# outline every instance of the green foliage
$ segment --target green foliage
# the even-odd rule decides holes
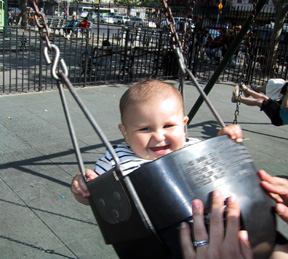
[[[138,0],[114,0],[114,2],[115,4],[128,7],[139,6],[141,5],[142,1]]]
[[[114,0],[114,2],[115,4],[128,7],[141,6],[161,7],[162,5],[162,0]]]
[[[161,0],[143,0],[142,3],[143,6],[158,7],[158,8],[163,6],[163,1]]]

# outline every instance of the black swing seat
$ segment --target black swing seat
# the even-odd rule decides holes
[[[87,183],[91,195],[90,202],[92,209],[106,242],[113,245],[120,258],[164,258],[175,257],[175,247],[179,236],[175,235],[176,241],[167,243],[167,234],[177,231],[177,226],[183,221],[188,221],[192,215],[191,200],[197,198],[203,200],[205,211],[209,211],[211,202],[210,197],[211,192],[216,189],[221,190],[225,197],[237,195],[241,209],[241,228],[248,230],[251,246],[253,250],[254,258],[268,258],[274,247],[276,236],[276,224],[273,209],[275,203],[261,187],[258,175],[247,149],[241,144],[237,144],[226,136],[220,136],[183,148],[149,163],[143,165],[138,169],[127,175],[118,179],[114,171],[112,170]],[[181,252],[176,257],[181,258]]]

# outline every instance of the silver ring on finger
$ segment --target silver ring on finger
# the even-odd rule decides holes
[[[209,241],[207,240],[203,240],[201,241],[194,241],[194,247],[196,248],[209,244]]]

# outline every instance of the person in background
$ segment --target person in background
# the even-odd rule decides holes
[[[281,94],[282,88],[283,88],[287,87],[288,83],[286,80],[279,78],[271,78],[273,79],[269,79],[266,85],[257,86],[256,84],[251,84],[249,87],[256,92],[261,93],[263,93],[270,98],[277,101],[282,100],[280,99],[284,96]]]
[[[82,33],[90,27],[90,22],[89,24],[88,19],[89,18],[85,17],[84,17],[82,22],[81,20],[81,22],[77,24],[77,26],[80,32]]]
[[[66,38],[69,39],[70,39],[70,38],[73,33],[73,32],[77,32],[77,27],[78,23],[79,23],[75,14],[72,15],[72,20],[67,24],[63,26],[63,30],[66,35]]]
[[[222,54],[226,51],[227,45],[227,39],[226,32],[225,30],[221,30],[220,33],[220,35],[215,38],[211,43],[209,47],[208,49],[207,47],[206,54],[209,59],[210,59],[210,63],[217,65],[220,63],[220,58],[224,55]]]
[[[233,91],[231,101],[234,103],[239,102],[249,106],[258,106],[260,109],[260,111],[264,111],[266,115],[270,118],[272,124],[276,126],[282,126],[288,124],[288,98],[287,83],[282,88],[280,92],[283,96],[281,101],[276,101],[270,98],[266,95],[261,93],[256,92],[245,85],[245,84],[241,83],[240,86],[236,86]],[[241,96],[239,93],[240,87],[246,97]],[[252,97],[253,98],[249,98],[249,96]]]
[[[64,11],[64,20],[68,19],[67,18],[67,16],[68,12],[66,8]]]
[[[9,26],[13,25],[14,19],[14,18],[9,10],[8,15],[7,21],[8,25]]]

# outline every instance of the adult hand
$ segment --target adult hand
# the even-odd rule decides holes
[[[240,210],[237,199],[236,197],[230,197],[227,201],[227,212],[226,217],[227,223],[224,231],[223,214],[224,207],[223,196],[220,191],[214,191],[212,197],[212,202],[210,222],[210,237],[207,233],[204,221],[204,210],[202,201],[197,199],[192,201],[194,237],[196,242],[205,241],[200,245],[196,249],[192,243],[190,229],[188,223],[182,223],[180,231],[180,239],[183,255],[185,259],[219,258],[224,259],[253,258],[252,253],[248,239],[247,231],[239,231],[240,225]]]
[[[274,177],[270,175],[263,170],[259,170],[258,174],[262,180],[261,185],[268,191],[270,195],[277,203],[275,207],[275,209],[278,214],[284,221],[288,222],[288,180],[284,178],[276,177]]]

